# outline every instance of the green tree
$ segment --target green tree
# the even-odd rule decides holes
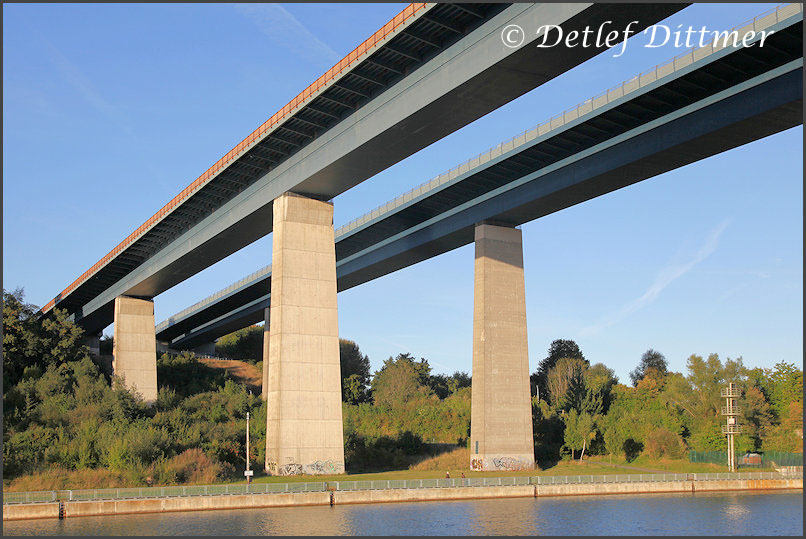
[[[794,402],[797,403],[803,401],[803,372],[793,364],[781,361],[768,373],[769,396],[772,407],[775,412],[777,417],[782,420],[787,417],[790,404]]]
[[[430,395],[431,391],[428,385],[431,368],[426,360],[416,361],[414,357],[406,352],[394,358],[390,357],[386,360],[380,370],[375,373],[371,385],[374,402],[377,406],[388,409],[398,408],[410,400]]]
[[[530,377],[530,383],[532,390],[532,396],[536,395],[540,398],[547,398],[548,388],[548,374],[556,365],[560,359],[566,358],[578,359],[588,364],[578,346],[573,340],[565,339],[556,339],[551,344],[549,348],[547,357],[540,361],[537,369]]]
[[[610,457],[610,461],[612,462],[612,455],[623,453],[623,447],[627,437],[624,431],[619,424],[612,422],[604,429],[603,435],[606,449]]]
[[[340,362],[342,382],[343,400],[351,404],[356,404],[368,401],[370,397],[369,393],[370,375],[370,362],[367,355],[362,354],[357,344],[353,341],[345,339],[339,339],[340,351]]]
[[[88,357],[88,349],[83,343],[83,330],[69,319],[65,310],[54,308],[51,314],[40,318],[37,306],[24,303],[24,291],[20,288],[11,293],[3,289],[3,377],[5,387],[12,387],[22,378],[26,368],[36,368],[43,372],[49,366]]]
[[[596,363],[588,368],[585,372],[585,382],[588,389],[592,393],[601,395],[602,408],[601,413],[607,413],[611,402],[613,389],[618,383],[618,379],[615,374],[614,370],[607,367],[602,363]]]
[[[572,459],[574,450],[581,450],[579,461],[582,461],[587,444],[591,440],[596,436],[596,427],[594,418],[590,414],[584,413],[578,413],[575,409],[571,409],[566,415],[565,420],[566,427],[564,433],[565,446],[572,450]]]
[[[762,391],[758,387],[752,386],[746,389],[740,402],[740,407],[742,414],[742,421],[741,421],[743,433],[752,441],[752,450],[757,451],[761,449],[763,439],[767,436],[772,426],[773,416],[773,412]]]
[[[545,397],[552,406],[556,408],[563,408],[572,380],[577,379],[582,386],[582,390],[584,395],[584,373],[587,367],[587,363],[583,360],[575,358],[560,358],[548,373],[546,380],[546,390]]]
[[[443,375],[445,374],[430,375],[428,384],[431,389],[440,399],[444,399],[455,393],[462,388],[471,386],[471,377],[466,373],[457,371],[452,375]]]
[[[218,339],[214,346],[217,354],[224,357],[246,361],[254,364],[263,360],[263,349],[264,327],[260,325],[253,325],[237,330]]]
[[[651,374],[662,378],[666,375],[668,368],[668,364],[663,354],[653,349],[648,349],[642,356],[639,364],[634,370],[629,373],[633,386],[637,386],[638,382],[646,376]]]

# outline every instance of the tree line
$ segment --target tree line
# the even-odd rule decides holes
[[[250,458],[258,469],[265,456],[265,403],[220,369],[209,368],[189,353],[160,355],[157,360],[159,391],[156,405],[150,406],[95,365],[82,341],[82,331],[58,308],[52,317],[39,319],[36,307],[25,303],[22,291],[3,292],[3,437],[4,481],[31,479],[28,489],[209,482],[237,475],[244,465],[245,413],[252,413]],[[685,373],[671,372],[662,353],[648,349],[629,376],[630,384],[622,384],[611,369],[601,363],[591,363],[572,340],[555,340],[530,378],[536,459],[543,468],[560,459],[612,454],[632,459],[643,453],[651,457],[684,458],[686,450],[725,450],[721,426],[719,389],[732,381],[740,385],[743,433],[736,439],[737,451],[769,451],[802,452],[802,369],[782,361],[770,369],[745,367],[742,358],[720,360],[716,354],[688,357]],[[433,373],[427,359],[403,353],[387,358],[376,372],[355,342],[342,339],[340,343],[346,466],[350,472],[406,467],[432,444],[467,444],[470,430],[471,376],[460,371],[449,375]],[[251,361],[259,365],[251,329],[228,341],[251,343]]]

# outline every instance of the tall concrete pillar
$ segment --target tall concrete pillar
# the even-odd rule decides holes
[[[273,202],[273,243],[270,317],[271,321],[268,375],[266,471],[275,475],[343,473],[344,467],[335,256],[333,204],[286,192]]]
[[[534,454],[529,376],[524,275],[521,231],[515,228],[482,224],[475,228],[474,311],[471,422],[471,468],[477,470],[499,470],[532,469],[534,465]]]
[[[115,299],[114,314],[113,371],[115,375],[122,377],[126,386],[140,393],[146,402],[153,403],[157,399],[156,345],[153,301],[124,296],[119,296]]]
[[[100,333],[95,335],[86,335],[84,338],[84,342],[88,347],[90,356],[100,356]]]
[[[264,313],[263,349],[262,378],[262,392],[261,396],[264,401],[267,399],[269,383],[268,375],[269,371],[270,332],[270,308],[265,308]]]

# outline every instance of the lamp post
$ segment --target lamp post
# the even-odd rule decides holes
[[[741,426],[738,422],[738,417],[740,413],[740,409],[735,400],[742,396],[736,383],[730,382],[727,387],[720,390],[721,397],[726,399],[726,406],[722,407],[720,414],[726,416],[726,424],[722,426],[722,431],[727,437],[727,443],[728,463],[729,471],[736,472],[736,463],[734,443],[734,435],[741,433]]]
[[[253,472],[250,468],[249,450],[250,448],[249,427],[249,423],[250,415],[247,411],[246,418],[246,468],[244,474],[247,480],[247,491],[252,479]]]

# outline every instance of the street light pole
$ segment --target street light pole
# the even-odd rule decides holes
[[[247,473],[250,471],[249,448],[250,450],[249,433],[249,423],[250,415],[247,411],[246,418],[246,470],[245,474],[247,478],[247,485],[251,484],[251,474]]]

